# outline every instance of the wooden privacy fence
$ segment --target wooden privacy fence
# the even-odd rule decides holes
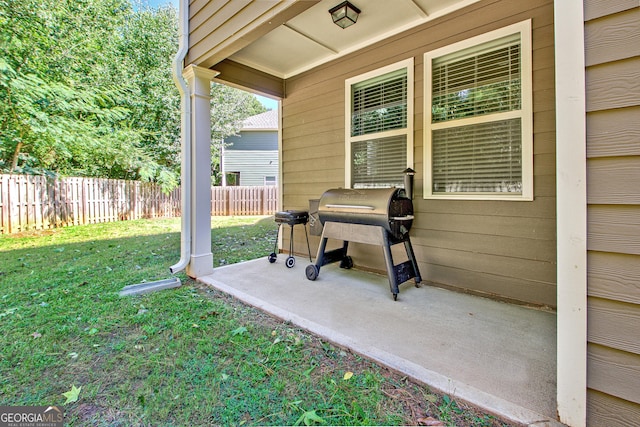
[[[277,205],[278,195],[276,186],[233,186],[229,187],[212,187],[211,199],[212,203],[211,210],[211,215],[269,215],[274,214],[277,210]]]
[[[158,185],[136,181],[93,178],[51,178],[40,176],[0,174],[0,233],[7,234],[30,230],[46,229],[67,226],[145,218],[172,217],[181,216],[180,188],[168,194],[164,194]],[[277,187],[212,187],[211,215],[264,215],[273,214],[277,209]]]

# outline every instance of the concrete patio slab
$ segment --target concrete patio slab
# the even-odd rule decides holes
[[[265,258],[217,268],[212,274],[199,280],[278,317],[293,323],[339,345],[343,346],[438,389],[514,421],[534,426],[561,425],[555,421],[556,377],[556,317],[553,313],[450,291],[424,284],[417,288],[410,281],[400,286],[398,301],[393,301],[386,276],[355,270],[344,270],[333,264],[322,267],[317,281],[307,281],[304,270],[309,261],[301,256],[293,268],[286,268],[284,262],[286,255],[279,255],[277,263],[271,264]]]

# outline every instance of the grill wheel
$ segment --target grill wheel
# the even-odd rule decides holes
[[[315,281],[317,278],[319,274],[319,267],[314,264],[311,264],[306,267],[305,272],[306,276],[308,280]]]

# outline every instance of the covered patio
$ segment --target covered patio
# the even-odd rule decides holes
[[[633,40],[638,2],[552,1],[515,2],[507,0],[396,0],[367,0],[355,25],[345,29],[333,24],[329,12],[338,0],[289,0],[205,2],[180,0],[180,49],[175,62],[174,76],[182,99],[182,228],[181,259],[170,268],[215,285],[251,303],[398,369],[402,368],[436,387],[514,419],[540,425],[553,418],[572,426],[609,425],[611,419],[637,420],[636,375],[625,368],[634,365],[638,355],[633,326],[637,296],[628,277],[636,277],[633,223],[621,231],[636,200],[634,190],[619,194],[627,175],[608,173],[628,167],[618,147],[628,156],[637,155],[629,146],[628,119],[637,109],[631,59],[636,58],[625,40]],[[214,270],[210,236],[211,80],[279,100],[280,210],[306,209],[310,200],[330,189],[372,185],[399,186],[395,178],[386,178],[384,170],[415,169],[413,240],[423,279],[454,288],[536,305],[557,308],[557,312],[542,312],[439,290],[426,285],[419,289],[403,286],[397,304],[389,296],[385,277],[327,267],[316,284],[306,281],[303,269],[286,270],[260,261]],[[465,150],[465,165],[476,159],[498,166],[503,154],[511,159],[515,178],[504,179],[493,169],[490,187],[458,186],[462,174],[433,185],[443,169],[433,167],[448,151],[443,136],[477,128],[479,137],[458,139],[490,142],[499,133],[505,150]],[[486,92],[517,95],[494,115],[480,108],[467,118],[452,113],[433,120],[449,95],[464,105],[470,92],[499,83],[512,89]],[[597,147],[589,178],[597,182],[587,204],[587,112],[592,113],[591,142]],[[399,120],[366,130],[354,125],[360,117],[387,116],[397,110]],[[376,271],[383,267],[381,256],[356,248],[356,265]],[[438,70],[459,64],[462,78],[436,89]],[[399,99],[378,102],[375,93],[391,93],[396,86]],[[511,64],[509,73],[485,74],[479,70],[499,70],[498,64]],[[483,67],[465,67],[466,60],[483,61],[498,55]],[[600,44],[604,28],[616,29],[617,35]],[[586,81],[593,85],[591,101],[585,95]],[[355,93],[366,93],[362,109]],[[587,21],[594,21],[590,34],[584,35]],[[444,163],[458,170],[453,156]],[[613,87],[628,88],[614,97]],[[360,273],[367,276],[362,285],[356,283]],[[588,203],[592,219],[587,233]],[[616,64],[605,73],[602,64]],[[391,146],[388,155],[376,149]],[[594,281],[588,296],[587,278]],[[587,269],[587,252],[594,268]],[[613,124],[624,132],[611,132]]]
[[[284,261],[287,255],[279,255],[277,263],[271,264],[264,258],[217,268],[211,274],[197,279],[249,304],[287,321],[448,394],[525,425],[542,426],[561,425],[555,421],[556,401],[556,313],[441,289],[424,282],[416,288],[412,280],[400,286],[398,301],[393,301],[386,276],[354,269],[345,271],[334,264],[323,266],[317,281],[307,281],[304,270],[310,260],[298,256],[294,268],[285,268]]]

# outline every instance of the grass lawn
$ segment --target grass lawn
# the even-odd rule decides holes
[[[119,426],[276,425],[417,425],[495,426],[510,425],[359,357],[196,282],[181,274],[182,287],[141,296],[119,297],[118,293],[125,285],[170,278],[168,267],[178,261],[180,249],[180,219],[163,219],[110,223],[0,236],[0,405],[58,405],[65,410],[65,425]],[[272,251],[277,227],[272,219],[261,217],[212,218],[212,239],[215,265],[233,263],[268,255]]]

